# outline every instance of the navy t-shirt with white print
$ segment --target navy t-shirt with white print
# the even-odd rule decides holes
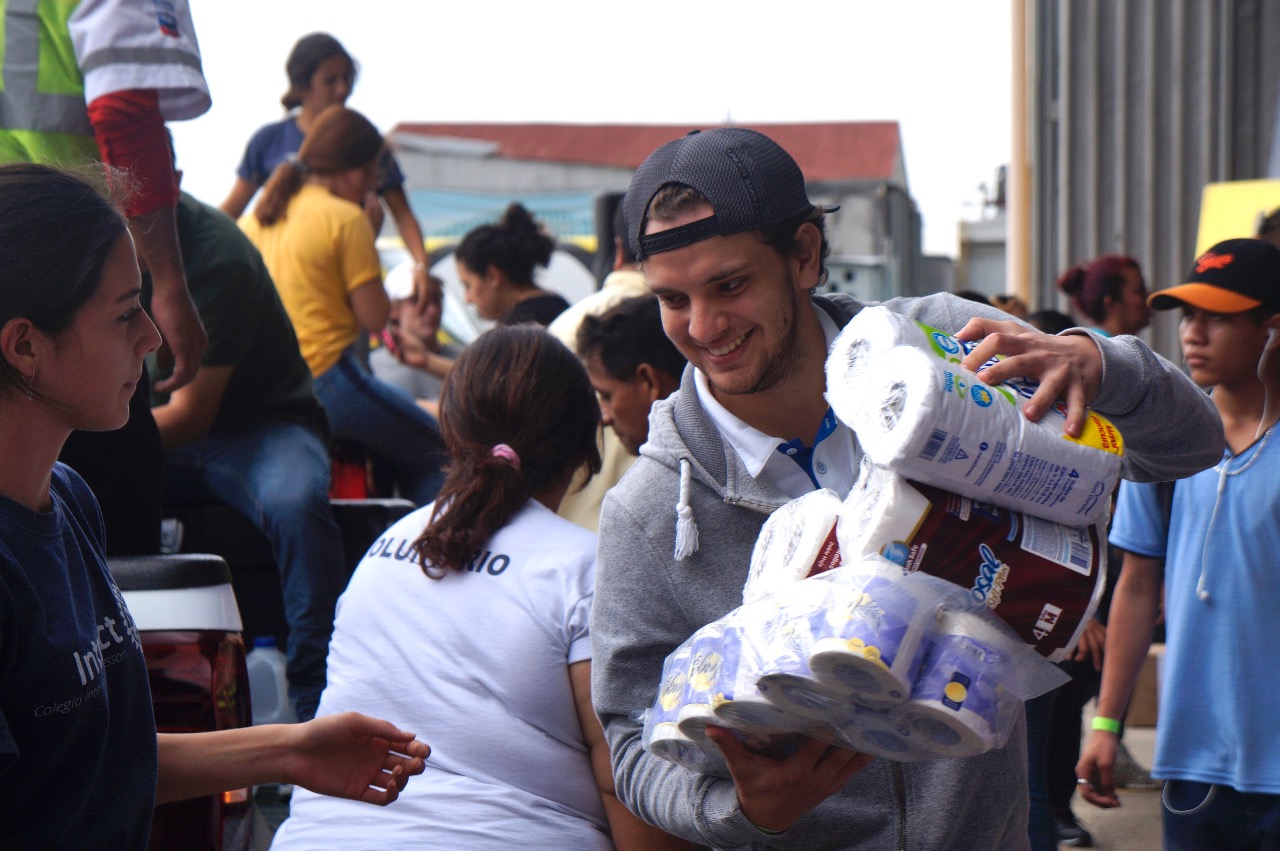
[[[53,469],[50,512],[34,512],[0,495],[0,848],[146,848],[158,774],[156,735],[144,657],[135,625],[102,557],[104,531],[96,502],[81,477],[60,463]]]

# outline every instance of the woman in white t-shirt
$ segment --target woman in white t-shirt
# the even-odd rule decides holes
[[[318,716],[371,706],[395,724],[416,723],[432,743],[432,758],[424,775],[403,793],[397,806],[371,818],[342,801],[298,790],[272,848],[560,848],[583,849],[688,847],[638,821],[615,798],[606,742],[590,704],[590,618],[595,568],[596,536],[554,514],[579,466],[598,472],[598,406],[584,370],[570,350],[538,327],[494,328],[462,352],[445,382],[440,423],[452,462],[438,500],[391,526],[366,554],[339,603]]]

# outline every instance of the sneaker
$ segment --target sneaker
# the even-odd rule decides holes
[[[1071,811],[1067,809],[1054,814],[1054,818],[1057,842],[1061,846],[1087,848],[1093,846],[1093,839],[1090,833],[1082,826],[1078,822]]]
[[[1160,782],[1151,776],[1148,770],[1141,766],[1128,750],[1124,743],[1119,742],[1115,761],[1112,771],[1113,784],[1117,787],[1132,789],[1155,789],[1160,787]]]

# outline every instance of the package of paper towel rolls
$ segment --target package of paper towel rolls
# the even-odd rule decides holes
[[[1064,434],[1066,408],[1059,402],[1037,422],[1028,421],[1021,408],[1040,385],[1031,378],[989,384],[958,364],[973,345],[880,306],[860,310],[837,336],[826,363],[827,400],[836,416],[854,431],[867,458],[908,478],[1058,523],[1083,526],[1104,520],[1119,474],[1124,442],[1115,426],[1096,412],[1088,412],[1080,438]]]
[[[704,732],[709,724],[729,728],[754,751],[785,755],[803,734],[857,751],[900,761],[974,756],[1005,744],[1025,701],[1062,684],[1067,676],[1027,645],[984,606],[974,606],[962,588],[923,573],[904,575],[900,566],[873,555],[791,584],[774,594],[741,607],[698,631],[667,657],[655,705],[645,714],[644,744],[652,753],[701,773],[728,776],[722,756]]]

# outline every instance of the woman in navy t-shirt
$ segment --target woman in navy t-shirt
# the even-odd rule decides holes
[[[146,355],[159,347],[162,338],[141,306],[141,276],[126,221],[111,198],[75,174],[40,165],[0,165],[0,397],[0,848],[146,848],[153,804],[264,783],[283,781],[379,804],[395,799],[409,775],[421,772],[427,747],[392,725],[353,713],[318,723],[266,726],[197,734],[156,734],[142,645],[127,607],[105,564],[103,520],[83,479],[56,459],[71,430],[104,431],[123,426]]]

